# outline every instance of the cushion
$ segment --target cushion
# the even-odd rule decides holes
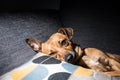
[[[7,73],[0,77],[0,80],[120,80],[120,77],[114,77],[108,76],[99,72],[92,70],[84,68],[80,66],[72,65],[74,64],[67,63],[63,61],[60,61],[52,57],[46,55],[42,53],[39,53],[37,54],[29,61],[23,65]]]

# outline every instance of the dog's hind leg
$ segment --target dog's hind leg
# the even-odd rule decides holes
[[[120,77],[120,71],[111,71],[109,72],[104,72],[104,74],[111,76],[113,76]]]

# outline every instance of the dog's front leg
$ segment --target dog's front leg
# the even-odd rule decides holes
[[[83,51],[80,46],[76,46],[75,49],[76,54],[77,53],[78,58],[81,58],[82,54],[83,56]]]

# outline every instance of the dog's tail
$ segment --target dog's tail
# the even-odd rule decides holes
[[[113,59],[119,62],[120,64],[120,55],[116,54],[107,53],[108,56]]]

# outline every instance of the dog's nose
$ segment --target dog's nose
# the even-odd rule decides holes
[[[65,61],[69,62],[73,62],[72,61],[74,57],[73,55],[69,53],[70,54],[65,55]]]

